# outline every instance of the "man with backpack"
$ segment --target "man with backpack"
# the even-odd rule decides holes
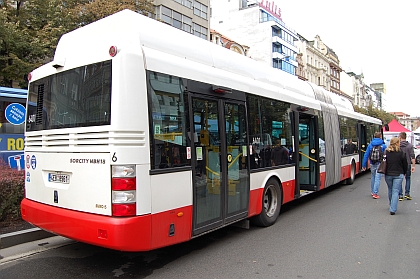
[[[415,157],[414,152],[413,145],[406,140],[407,136],[408,135],[404,132],[399,133],[400,143],[400,147],[405,154],[408,163],[408,167],[407,172],[405,176],[405,195],[403,196],[404,193],[402,187],[402,183],[399,190],[399,201],[403,201],[405,197],[408,200],[412,200],[412,197],[410,195],[411,177],[411,173],[415,171]]]
[[[374,138],[368,146],[364,155],[362,166],[362,171],[366,170],[368,160],[370,160],[371,180],[371,194],[374,199],[379,199],[380,197],[378,194],[382,174],[378,173],[377,170],[382,159],[384,152],[386,148],[385,142],[383,141],[381,132],[377,132],[374,134]]]

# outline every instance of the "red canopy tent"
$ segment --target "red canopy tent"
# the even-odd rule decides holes
[[[394,119],[388,124],[389,128],[389,131],[386,131],[384,128],[384,132],[407,132],[411,133],[412,131],[409,130],[402,125],[395,119]]]
[[[389,145],[389,142],[392,137],[398,137],[399,133],[402,132],[406,132],[407,136],[407,141],[411,143],[413,143],[413,132],[406,128],[402,125],[396,120],[395,119],[388,123],[389,129],[387,132],[384,127],[383,130],[384,140],[387,145]]]

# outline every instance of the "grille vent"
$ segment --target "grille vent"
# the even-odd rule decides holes
[[[42,124],[43,116],[43,109],[44,91],[44,84],[40,84],[38,87],[37,105],[36,114],[36,119],[35,121],[36,125],[40,125]]]

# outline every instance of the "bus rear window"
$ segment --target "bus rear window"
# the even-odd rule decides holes
[[[28,131],[63,128],[108,125],[110,124],[111,95],[111,60],[80,67],[66,71],[34,81],[30,84],[29,88],[28,101],[36,106],[33,110],[27,114],[26,129]]]

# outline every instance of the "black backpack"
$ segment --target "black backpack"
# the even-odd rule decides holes
[[[383,155],[382,146],[380,145],[376,146],[373,146],[371,152],[370,157],[370,161],[375,163],[380,161],[381,160],[382,160]]]

